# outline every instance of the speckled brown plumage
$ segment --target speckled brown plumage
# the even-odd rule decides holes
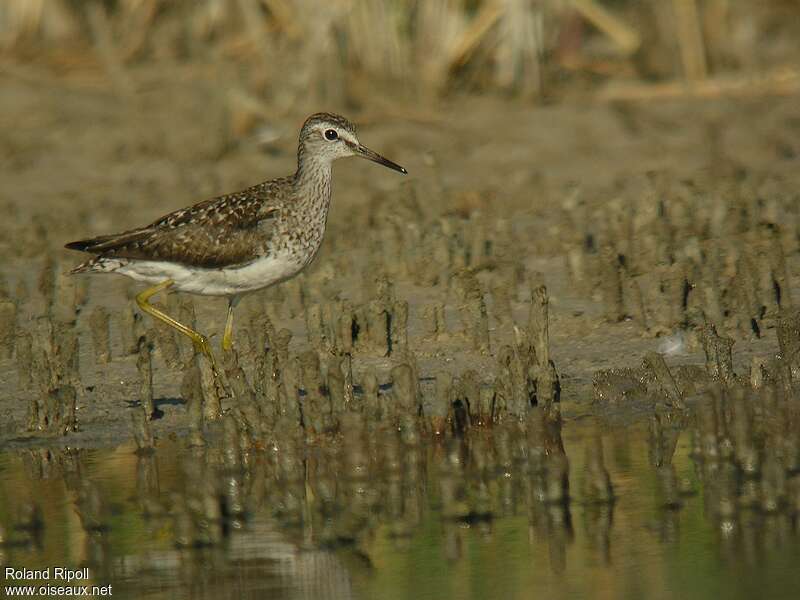
[[[153,260],[164,260],[197,267],[216,268],[250,262],[265,253],[277,212],[288,196],[285,192],[290,189],[290,177],[264,182],[238,192],[221,196],[166,215],[146,227],[68,244],[67,248],[98,254],[102,257]]]

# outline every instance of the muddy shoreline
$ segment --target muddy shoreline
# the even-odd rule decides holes
[[[534,108],[499,100],[458,98],[432,112],[428,123],[369,114],[360,135],[376,148],[406,165],[411,174],[404,184],[361,163],[337,164],[329,229],[321,255],[300,279],[245,299],[237,325],[239,358],[250,385],[255,385],[260,316],[267,315],[273,332],[291,331],[290,352],[296,358],[309,351],[352,354],[353,384],[362,391],[366,375],[374,376],[388,398],[392,369],[409,362],[420,381],[422,409],[436,396],[436,377],[479,373],[480,387],[498,383],[501,350],[519,346],[519,329],[529,326],[532,291],[546,285],[549,301],[549,352],[561,383],[561,412],[565,419],[655,403],[623,380],[604,383],[621,393],[598,394],[598,371],[640,367],[648,352],[663,353],[669,369],[692,364],[708,374],[701,330],[710,323],[732,346],[733,371],[746,382],[778,353],[777,324],[798,294],[797,208],[796,137],[800,117],[794,97],[765,99],[684,100],[650,104],[566,104]],[[187,431],[189,416],[180,384],[192,357],[188,345],[138,318],[130,303],[135,287],[117,277],[69,278],[64,273],[82,258],[60,248],[66,240],[141,225],[170,210],[292,170],[296,115],[268,121],[240,139],[229,139],[230,108],[221,96],[210,94],[197,70],[140,67],[130,71],[139,91],[133,101],[119,102],[110,91],[56,81],[54,87],[9,77],[0,100],[0,126],[4,131],[0,206],[6,215],[0,244],[5,350],[0,359],[4,445],[108,445],[130,435],[130,416],[141,397],[141,373],[131,339],[150,334],[154,402],[164,415],[152,423],[156,437]],[[27,431],[31,401],[47,378],[36,371],[36,348],[55,323],[76,344],[71,375],[47,375],[74,387],[77,429],[62,437]],[[201,331],[219,334],[224,318],[223,301],[168,296],[166,306],[196,315]],[[368,333],[371,312],[402,316],[402,347],[387,356],[392,341]],[[360,340],[336,338],[344,314],[363,331]],[[97,328],[108,328],[108,341],[97,340]],[[687,386],[685,396],[703,392],[698,386]],[[277,132],[265,146],[265,131]]]

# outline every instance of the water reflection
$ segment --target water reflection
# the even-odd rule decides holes
[[[754,591],[786,593],[800,588],[794,569],[800,554],[797,527],[800,493],[797,410],[793,402],[766,391],[757,396],[721,390],[698,402],[691,413],[658,412],[646,422],[614,425],[592,419],[563,424],[557,414],[538,408],[523,422],[511,422],[429,442],[409,425],[389,429],[367,423],[359,413],[343,414],[337,440],[311,444],[295,433],[278,433],[259,451],[245,451],[235,419],[226,418],[214,443],[190,448],[184,440],[160,441],[155,451],[113,450],[28,450],[0,455],[1,562],[17,568],[89,567],[93,584],[114,586],[115,598],[488,598],[533,598],[543,589],[555,597],[586,594],[636,598],[651,595],[672,598],[716,596],[746,597]]]

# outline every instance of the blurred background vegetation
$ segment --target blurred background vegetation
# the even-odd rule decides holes
[[[737,91],[796,89],[800,33],[800,1],[791,0],[326,0],[4,0],[0,5],[0,54],[16,61],[43,61],[60,72],[101,69],[123,90],[129,85],[125,71],[145,62],[232,62],[247,71],[247,91],[282,112],[290,112],[298,101],[310,107],[321,102],[358,108],[366,94],[376,94],[389,101],[432,101],[454,93],[491,91],[537,101],[554,101],[569,96],[595,94],[614,100],[685,94],[688,88],[702,96]]]

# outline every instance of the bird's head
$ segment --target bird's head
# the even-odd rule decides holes
[[[311,116],[305,121],[300,134],[299,159],[301,163],[305,160],[319,161],[329,164],[337,159],[352,156],[362,157],[402,173],[407,174],[406,169],[387,159],[363,145],[359,142],[354,125],[344,117],[329,113],[318,113]]]

